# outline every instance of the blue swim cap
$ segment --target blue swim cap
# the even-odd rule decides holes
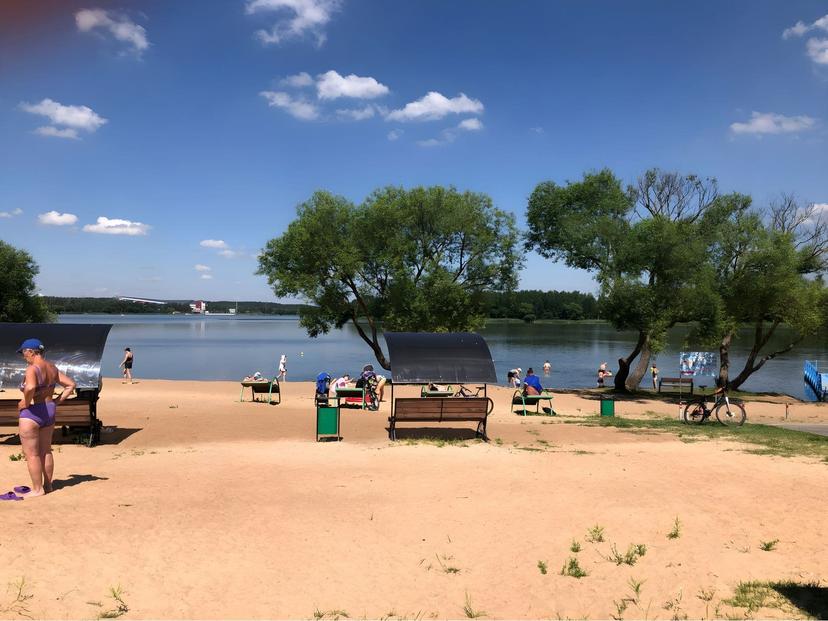
[[[45,349],[44,344],[38,339],[34,338],[30,338],[25,340],[17,350],[17,353],[22,353],[23,349],[41,350]]]

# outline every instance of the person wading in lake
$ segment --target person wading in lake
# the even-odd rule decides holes
[[[123,376],[126,380],[121,383],[127,383],[127,380],[131,385],[133,382],[132,376],[133,358],[133,354],[128,346],[125,350],[124,358],[119,366],[123,368]]]
[[[32,487],[21,486],[14,489],[24,498],[40,496],[52,491],[52,483],[54,468],[54,460],[51,447],[55,421],[56,408],[70,396],[75,388],[75,382],[57,369],[55,365],[44,358],[45,347],[39,339],[31,338],[23,342],[17,352],[22,355],[27,364],[24,381],[20,386],[23,395],[18,405],[19,413],[19,434],[26,463],[32,483]],[[54,388],[58,385],[62,386],[63,390],[57,400],[53,399]],[[10,500],[9,494],[14,495],[14,491],[2,496]]]
[[[606,377],[612,377],[612,372],[608,370],[606,362],[602,362],[599,367],[597,374],[597,387],[602,388],[605,386],[604,381]]]
[[[284,382],[286,379],[286,360],[287,358],[285,354],[282,354],[279,361],[278,370],[278,378],[280,382]]]

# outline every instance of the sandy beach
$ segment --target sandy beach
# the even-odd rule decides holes
[[[342,410],[342,442],[314,442],[313,384],[288,382],[280,406],[239,401],[239,383],[144,380],[131,386],[107,378],[98,409],[105,428],[101,445],[90,449],[56,435],[56,491],[44,498],[2,503],[0,618],[93,618],[124,611],[123,618],[441,618],[465,618],[480,613],[488,618],[608,618],[625,605],[625,619],[744,616],[745,610],[725,603],[740,581],[828,582],[828,530],[825,519],[828,464],[813,458],[750,454],[734,441],[685,442],[674,434],[644,433],[566,423],[598,412],[598,401],[569,393],[555,397],[556,417],[521,417],[510,412],[510,389],[490,388],[496,407],[489,423],[490,444],[473,440],[472,424],[421,431],[400,426],[399,441],[391,443],[387,436],[390,390],[379,412]],[[0,488],[29,483],[24,463],[10,460],[21,449],[10,428],[0,428]],[[678,405],[641,399],[616,403],[617,416],[678,415]],[[796,403],[787,408],[788,422],[828,423],[828,406]],[[785,398],[775,403],[748,403],[748,422],[784,422]],[[631,565],[608,560],[636,545],[645,552]],[[560,574],[571,557],[587,575],[580,579]],[[791,611],[762,607],[753,617],[790,617]],[[604,541],[587,541],[589,528],[602,526]],[[778,540],[773,550],[763,552],[760,543]],[[111,594],[119,588],[125,612]],[[465,442],[422,441],[424,436]],[[667,538],[679,518],[679,536]]]

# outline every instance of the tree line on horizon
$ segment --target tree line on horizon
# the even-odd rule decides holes
[[[529,230],[518,232],[514,215],[496,208],[488,195],[448,187],[378,188],[359,205],[326,191],[318,191],[297,207],[297,215],[281,236],[271,239],[259,257],[258,274],[266,277],[276,296],[307,300],[293,310],[311,338],[351,323],[384,368],[390,368],[380,343],[380,330],[448,332],[478,330],[489,317],[517,318],[529,322],[539,319],[604,319],[617,329],[638,334],[631,352],[619,359],[614,388],[623,392],[637,389],[654,356],[664,348],[669,329],[682,322],[693,325],[684,345],[717,349],[721,360],[717,384],[735,389],[768,362],[826,326],[828,291],[823,281],[828,247],[828,222],[816,205],[801,205],[789,194],[763,208],[754,207],[750,196],[738,193],[720,194],[716,179],[652,169],[627,186],[608,169],[585,173],[582,179],[560,185],[551,181],[539,182],[528,200],[525,217]],[[0,241],[0,258],[5,268],[0,276],[0,293],[18,293],[0,303],[0,322],[16,316],[36,321],[50,311],[44,300],[34,295],[35,263],[28,254]],[[588,272],[599,284],[599,295],[556,291],[516,291],[518,276],[528,251]],[[741,326],[752,327],[751,348],[743,368],[731,374],[729,352]],[[792,327],[793,337],[779,347],[772,338],[781,324]],[[219,309],[235,303],[214,302]]]

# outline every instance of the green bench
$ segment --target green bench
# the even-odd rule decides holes
[[[444,390],[429,390],[428,386],[425,385],[421,387],[421,398],[429,398],[450,397],[454,397],[454,392],[453,387],[449,386]]]
[[[358,399],[363,410],[367,408],[365,387],[338,387],[335,389],[336,397],[340,405],[343,403],[348,403],[347,399]]]
[[[258,400],[255,395],[262,395],[267,394],[267,403],[278,405],[281,399],[280,387],[278,377],[271,380],[261,380],[241,381],[240,403],[244,401],[244,394],[245,388],[251,388],[251,401],[256,402],[265,402],[264,398]],[[277,399],[274,404],[274,394]]]
[[[554,411],[551,407],[551,402],[554,397],[549,389],[543,389],[542,394],[538,395],[524,395],[521,390],[516,390],[512,399],[512,404],[513,408],[517,405],[521,406],[522,410],[522,415],[526,416],[528,412],[527,408],[535,407],[534,413],[540,416],[540,406],[541,402],[546,401],[549,406],[544,406],[544,410],[549,409],[549,415],[556,415]]]

